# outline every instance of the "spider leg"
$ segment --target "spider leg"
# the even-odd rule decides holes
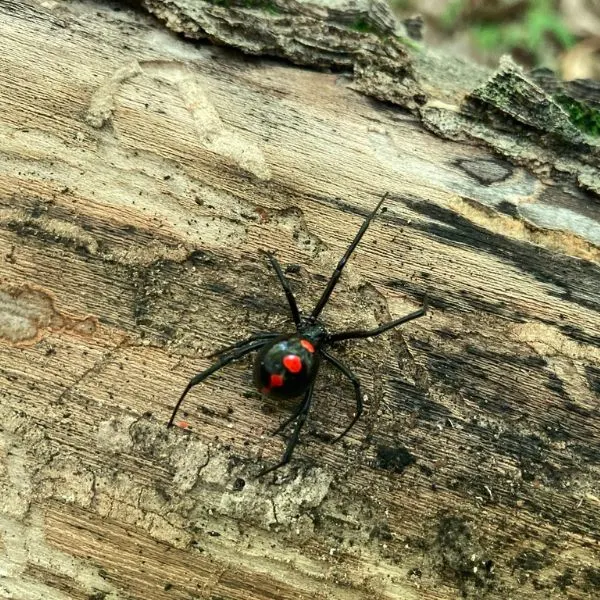
[[[354,387],[355,392],[356,408],[355,414],[352,420],[342,433],[331,442],[335,443],[341,440],[352,428],[359,419],[363,410],[363,401],[361,388],[359,379],[354,375],[355,374],[336,358],[325,351],[321,349],[322,356],[350,380]]]
[[[317,303],[311,314],[311,318],[316,318],[320,314],[328,300],[340,277],[343,269],[347,261],[357,246],[367,229],[370,223],[389,194],[386,192],[370,215],[366,218],[358,232],[346,251],[344,255],[340,260],[329,281],[321,297]]]
[[[302,409],[299,413],[295,427],[289,439],[288,439],[285,451],[280,462],[273,466],[265,469],[260,472],[257,477],[258,478],[276,470],[285,465],[290,461],[293,452],[299,440],[300,432],[305,422],[310,409],[313,394],[314,384],[313,381],[307,391],[304,399],[302,403]]]
[[[264,332],[259,332],[261,333],[254,334],[248,338],[245,339],[224,347],[206,356],[205,358],[212,358],[223,354],[241,347],[251,342],[261,340],[267,341],[276,337],[281,334]]]
[[[167,427],[171,427],[179,408],[185,397],[192,388],[200,383],[217,371],[231,362],[238,359],[255,350],[260,348],[267,343],[265,340],[256,340],[248,342],[244,347],[243,345],[230,354],[222,358],[207,369],[196,375],[190,380],[176,404],[169,421]]]
[[[291,416],[283,421],[276,430],[273,431],[271,435],[274,436],[282,431],[292,422],[305,410],[305,406],[307,399],[307,394],[304,398],[299,404],[294,411]]]
[[[297,328],[299,327],[301,322],[299,310],[295,298],[288,281],[283,272],[279,263],[273,254],[267,252],[267,256],[276,273],[285,293],[292,315],[293,320]]]
[[[403,317],[384,324],[372,330],[351,330],[343,332],[331,334],[327,339],[328,344],[343,340],[365,338],[377,336],[404,323],[418,318],[424,315],[428,308],[427,298],[425,298],[423,305],[420,309]]]

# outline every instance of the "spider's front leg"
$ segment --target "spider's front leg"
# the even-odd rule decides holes
[[[421,308],[405,316],[382,325],[372,330],[364,330],[360,329],[331,334],[327,337],[327,343],[331,344],[339,341],[351,339],[362,339],[377,336],[402,324],[421,317],[426,314],[428,307],[428,302],[427,297],[425,297]]]
[[[288,281],[283,272],[279,263],[273,254],[268,252],[266,253],[271,265],[275,271],[277,276],[286,296],[294,323],[297,329],[301,326],[301,321],[300,312],[298,308],[297,303]]]

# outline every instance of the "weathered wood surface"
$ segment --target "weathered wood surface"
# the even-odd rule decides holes
[[[453,598],[593,598],[599,596],[599,507],[600,272],[595,238],[598,197],[545,180],[473,146],[445,141],[424,130],[415,116],[356,94],[344,78],[181,41],[144,16],[99,5],[1,2],[0,173],[0,596],[8,598],[78,599]],[[432,309],[427,316],[380,340],[346,345],[339,353],[360,375],[368,397],[365,417],[343,444],[326,444],[352,415],[352,389],[325,369],[310,424],[290,468],[262,482],[252,476],[280,455],[284,441],[267,435],[287,412],[251,393],[249,361],[229,368],[190,395],[185,406],[190,431],[165,429],[170,410],[190,375],[209,364],[202,353],[254,330],[287,328],[285,299],[259,251],[274,248],[282,263],[302,266],[290,279],[303,307],[310,307],[362,219],[385,190],[392,196],[352,260],[323,317],[333,328],[374,324],[416,308],[427,293]],[[573,209],[574,200],[589,213],[564,222],[562,232],[533,226],[513,206]]]

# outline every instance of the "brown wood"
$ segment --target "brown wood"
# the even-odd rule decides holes
[[[600,272],[597,236],[598,199],[582,184],[554,179],[502,160],[483,147],[444,140],[423,128],[420,116],[369,99],[349,87],[347,78],[179,39],[144,14],[93,4],[0,3],[0,107],[0,598],[127,599],[457,598],[596,598],[600,592],[599,509]],[[365,417],[338,446],[326,443],[353,415],[352,387],[327,369],[321,374],[310,424],[289,468],[260,482],[252,476],[282,453],[283,439],[268,436],[289,410],[252,392],[250,360],[229,367],[190,394],[184,406],[189,429],[166,430],[170,410],[190,376],[210,363],[202,354],[257,330],[289,328],[285,299],[260,250],[275,250],[281,262],[302,267],[289,278],[303,308],[308,311],[365,215],[386,190],[391,196],[351,261],[323,316],[332,329],[374,325],[417,308],[427,293],[432,308],[426,317],[376,340],[344,344],[337,354],[361,377],[367,396]],[[542,227],[544,214],[553,213],[552,229]]]

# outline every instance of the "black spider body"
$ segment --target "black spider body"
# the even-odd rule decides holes
[[[295,421],[292,433],[288,439],[285,452],[279,463],[260,472],[259,477],[288,463],[299,439],[299,435],[310,410],[315,380],[322,360],[328,362],[350,380],[354,387],[356,407],[355,416],[344,430],[334,441],[337,441],[346,435],[360,417],[363,407],[362,393],[359,380],[345,365],[326,350],[340,340],[359,339],[377,336],[393,328],[424,315],[427,309],[426,302],[416,311],[371,330],[359,329],[336,333],[330,333],[318,318],[340,277],[345,265],[387,196],[386,194],[366,219],[340,261],[315,307],[309,315],[301,316],[292,291],[277,260],[272,254],[268,254],[269,260],[276,273],[288,301],[296,331],[292,334],[260,333],[222,349],[210,356],[221,356],[217,362],[190,380],[174,408],[168,426],[172,426],[178,409],[189,390],[226,365],[252,352],[257,351],[254,367],[254,381],[257,388],[262,394],[281,399],[289,399],[302,396],[302,400],[291,416],[282,423],[275,433],[279,433]]]
[[[274,339],[261,348],[257,354],[254,366],[254,382],[259,392],[277,399],[292,399],[304,394],[316,376],[320,363],[320,356],[316,351],[317,346],[315,340],[302,332],[283,336]]]

